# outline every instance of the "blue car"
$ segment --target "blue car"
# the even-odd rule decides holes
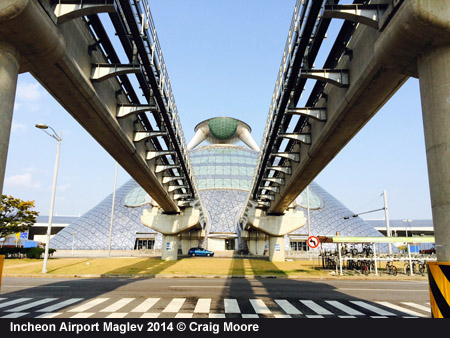
[[[208,256],[206,257],[214,256],[214,252],[207,250],[203,248],[194,247],[196,248],[190,248],[188,252],[188,255],[193,257],[194,256]]]

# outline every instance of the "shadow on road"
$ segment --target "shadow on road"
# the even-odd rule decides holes
[[[184,310],[193,312],[196,302],[201,298],[211,298],[215,313],[226,313],[227,318],[246,318],[247,314],[251,316],[259,315],[263,316],[268,313],[283,315],[309,314],[324,315],[332,315],[319,307],[314,310],[309,306],[314,302],[323,306],[329,304],[333,307],[333,316],[344,316],[367,317],[367,309],[364,304],[381,309],[381,313],[371,313],[375,316],[381,316],[383,312],[402,317],[407,314],[375,302],[368,297],[359,298],[344,292],[326,280],[291,279],[273,263],[264,258],[251,259],[235,255],[232,259],[229,272],[235,275],[227,278],[201,279],[203,278],[189,279],[184,278],[168,279],[153,278],[158,274],[176,263],[176,261],[161,262],[155,266],[150,267],[143,262],[139,262],[131,266],[135,274],[145,274],[147,278],[118,278],[65,279],[52,282],[47,278],[32,280],[40,286],[26,286],[27,279],[14,278],[13,284],[10,280],[3,285],[0,296],[7,299],[30,298],[29,302],[47,298],[56,298],[60,301],[70,298],[84,298],[77,302],[58,309],[57,312],[63,312],[67,309],[97,298],[108,297],[115,301],[124,298],[132,298],[141,301],[154,297],[165,299],[186,298],[191,310]],[[261,274],[262,262],[264,262],[265,273],[276,274],[278,278],[263,277],[245,278],[242,275]],[[336,307],[337,301],[353,308],[353,313],[344,307]],[[119,268],[109,273],[120,275],[124,270]],[[366,284],[357,284],[363,289]],[[0,312],[4,310],[0,301]],[[17,286],[22,289],[14,290]],[[289,304],[294,305],[289,309]]]

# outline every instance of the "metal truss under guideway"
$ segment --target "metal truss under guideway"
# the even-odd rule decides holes
[[[197,186],[193,173],[175,100],[153,20],[147,0],[6,0],[0,2],[0,42],[14,46],[20,54],[20,72],[30,72],[122,167],[130,174],[166,213],[182,213],[179,206],[183,199],[191,201],[199,198]],[[179,177],[184,182],[182,191],[186,196],[177,195],[162,182],[162,177],[155,169],[164,171],[166,177]],[[102,14],[109,16],[112,29],[104,27]],[[15,16],[7,15],[7,8],[14,8]],[[118,57],[117,46],[123,53],[123,57]],[[110,41],[118,41],[116,46]],[[198,207],[203,208],[200,200]]]

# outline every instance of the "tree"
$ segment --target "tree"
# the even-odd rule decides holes
[[[36,223],[36,218],[40,212],[29,210],[34,207],[34,201],[23,201],[7,195],[2,195],[0,206],[0,238],[6,237],[10,234],[27,231],[32,226]]]

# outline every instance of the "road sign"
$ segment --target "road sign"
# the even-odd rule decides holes
[[[307,243],[309,247],[313,249],[318,247],[319,243],[319,239],[315,236],[311,236],[307,239]]]

